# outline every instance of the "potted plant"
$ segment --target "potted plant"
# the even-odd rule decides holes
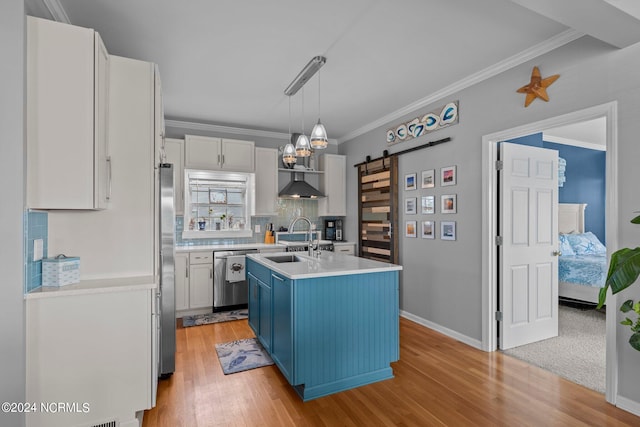
[[[640,271],[640,246],[633,249],[629,248],[623,248],[613,253],[611,259],[605,286],[600,290],[598,308],[601,308],[606,301],[607,291],[610,287],[613,295],[627,288],[637,281]],[[631,299],[624,302],[620,307],[620,311],[626,314],[633,311],[636,315],[635,323],[631,318],[627,317],[620,323],[629,327],[633,333],[628,343],[635,349],[640,351],[640,301],[635,302]],[[631,223],[636,224],[640,224],[640,215],[632,219]]]

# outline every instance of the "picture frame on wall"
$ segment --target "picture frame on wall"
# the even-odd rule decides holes
[[[405,214],[416,214],[417,212],[417,198],[415,197],[408,197],[410,198],[405,198]]]
[[[406,174],[405,177],[405,190],[415,190],[417,189],[416,178],[417,180],[417,175],[416,173],[412,173],[410,174]]]
[[[441,213],[446,214],[452,214],[457,213],[457,196],[458,195],[454,194],[441,195]]]
[[[441,168],[441,174],[440,172],[441,182],[441,186],[449,186],[456,185],[457,179],[456,166],[449,166]]]
[[[422,221],[422,232],[421,237],[424,239],[434,239],[435,237],[435,225],[436,227],[435,221]]]
[[[405,237],[414,238],[418,237],[417,236],[417,229],[416,231],[417,226],[417,222],[414,220],[410,221],[406,221],[405,224]]]
[[[435,169],[430,169],[432,170],[428,170],[422,171],[421,179],[422,178],[421,184],[421,188],[431,188],[435,187]]]
[[[421,206],[422,208],[421,213],[424,214],[434,214],[435,212],[435,196],[422,196],[421,201]]]
[[[456,241],[456,221],[441,221],[441,228],[440,239],[443,240]]]

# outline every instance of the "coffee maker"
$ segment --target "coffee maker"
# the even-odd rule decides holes
[[[336,221],[334,220],[325,220],[325,228],[324,235],[327,240],[331,240],[332,241],[336,240]]]
[[[332,220],[325,220],[325,238],[329,240],[336,241],[343,241],[343,233],[342,220],[340,219],[336,220],[330,219]]]

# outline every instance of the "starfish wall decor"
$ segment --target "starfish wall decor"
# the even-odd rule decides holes
[[[530,83],[522,87],[517,90],[518,93],[526,93],[525,104],[527,108],[536,97],[548,102],[549,98],[546,89],[561,76],[558,74],[542,79],[540,72],[537,66],[534,66],[531,76]]]

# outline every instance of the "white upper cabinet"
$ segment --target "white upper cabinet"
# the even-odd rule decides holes
[[[194,169],[217,170],[224,170],[240,172],[254,172],[254,141],[249,141],[185,135],[185,168]]]
[[[176,215],[183,215],[184,211],[184,140],[180,139],[176,139],[166,138],[164,141],[164,149],[166,157],[166,163],[170,163],[174,165],[174,206]]]
[[[318,200],[318,216],[346,216],[346,156],[331,154],[324,154],[318,157],[318,169],[325,172],[320,177],[319,189],[326,197]]]
[[[256,202],[255,215],[260,216],[273,216],[277,215],[278,186],[278,150],[269,148],[255,147],[255,156],[258,160],[255,167],[255,179],[256,185],[255,198]]]
[[[27,203],[29,208],[52,209],[105,209],[110,195],[110,170],[107,140],[108,104],[109,56],[98,34],[94,30],[27,16]]]

